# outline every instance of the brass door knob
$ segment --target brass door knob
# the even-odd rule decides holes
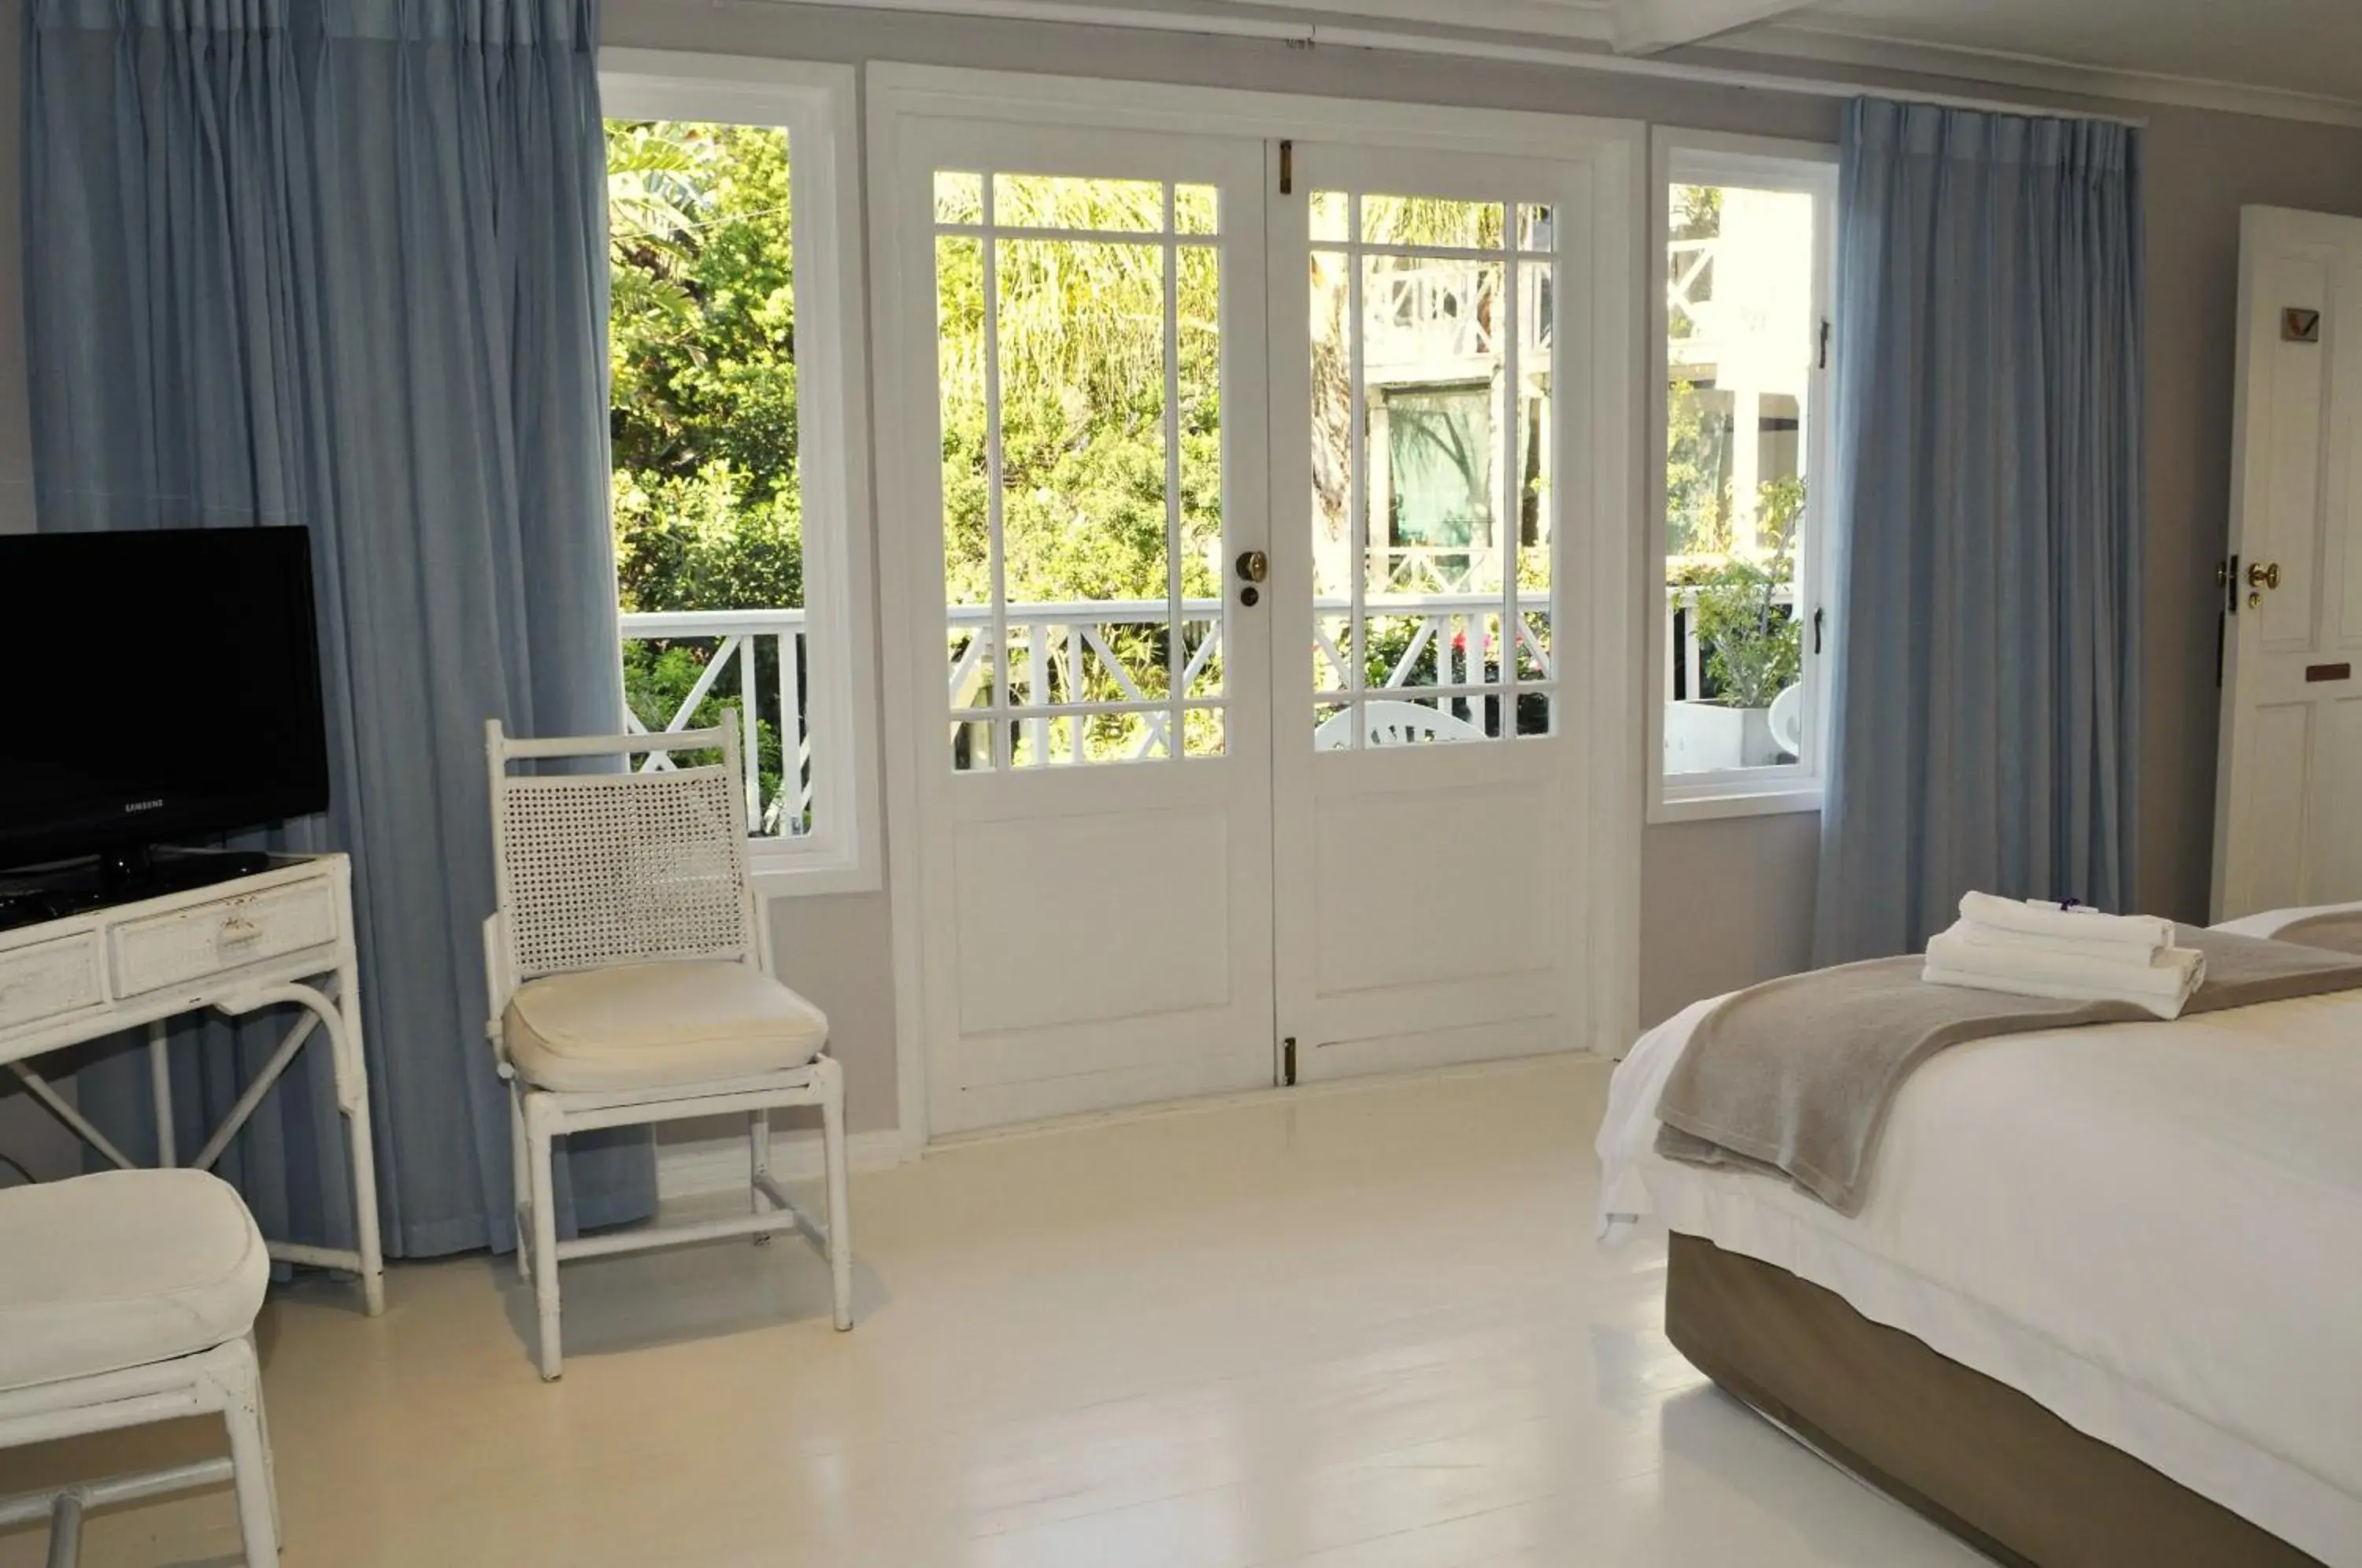
[[[1240,553],[1235,561],[1236,573],[1241,580],[1250,583],[1259,583],[1265,580],[1268,573],[1268,557],[1264,551],[1252,549]]]
[[[2280,569],[2275,561],[2268,564],[2250,563],[2246,575],[2250,587],[2275,590],[2280,585]]]

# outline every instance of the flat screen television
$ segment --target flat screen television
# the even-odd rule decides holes
[[[276,526],[0,536],[0,647],[15,712],[0,728],[0,867],[23,867],[94,856],[109,883],[138,885],[150,870],[149,849],[324,811],[330,797],[308,532]]]

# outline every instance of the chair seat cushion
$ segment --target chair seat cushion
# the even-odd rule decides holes
[[[202,1352],[248,1333],[264,1297],[270,1267],[263,1239],[237,1191],[209,1173],[186,1169],[116,1171],[0,1190],[0,1391],[132,1367]]]
[[[827,1021],[817,1007],[747,964],[707,961],[668,961],[624,965],[541,977],[519,987],[503,1016],[503,1038],[512,1064],[535,1087],[559,1091],[668,1087],[801,1067],[819,1055],[827,1043]]]

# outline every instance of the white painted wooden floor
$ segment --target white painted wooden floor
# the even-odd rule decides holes
[[[858,1328],[831,1331],[824,1265],[800,1242],[734,1243],[569,1266],[566,1378],[542,1386],[524,1336],[532,1309],[511,1269],[480,1257],[396,1269],[382,1320],[359,1317],[348,1291],[317,1279],[273,1296],[261,1330],[290,1566],[761,1564],[944,1568],[1454,1568],[1526,1563],[1561,1568],[1935,1568],[1985,1561],[1822,1463],[1706,1385],[1661,1337],[1661,1248],[1601,1254],[1589,1238],[1593,1137],[1606,1069],[1586,1060],[1300,1096],[966,1145],[855,1183]],[[231,1505],[217,1492],[96,1515],[86,1536],[89,1566],[235,1562]],[[0,1488],[194,1453],[211,1435],[170,1428],[155,1435],[0,1452]],[[4,1568],[39,1562],[39,1531],[0,1534]]]

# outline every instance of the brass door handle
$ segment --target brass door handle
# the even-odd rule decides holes
[[[2277,562],[2268,564],[2251,563],[2246,571],[2247,580],[2251,588],[2277,590],[2280,584],[2280,569]]]
[[[1236,574],[1242,582],[1260,583],[1266,580],[1268,572],[1268,558],[1265,551],[1252,549],[1239,553],[1235,562]]]

